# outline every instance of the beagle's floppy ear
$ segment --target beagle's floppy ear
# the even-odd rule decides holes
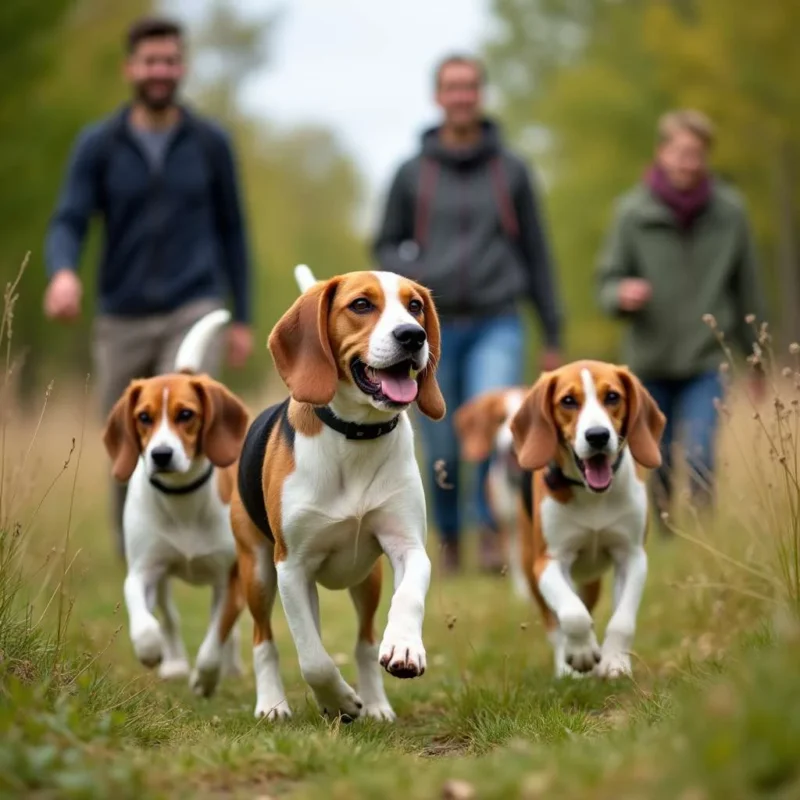
[[[416,283],[415,288],[423,298],[424,310],[424,323],[429,351],[428,364],[418,377],[419,390],[417,398],[417,404],[421,412],[430,418],[437,421],[442,419],[446,412],[446,405],[435,376],[435,372],[440,358],[441,346],[440,324],[432,296],[428,289]]]
[[[338,381],[338,368],[331,349],[328,330],[328,323],[331,303],[339,283],[337,278],[314,284],[300,296],[275,325],[269,337],[268,346],[277,370],[294,400],[320,406],[328,404],[334,397]]]
[[[223,385],[205,374],[192,380],[191,383],[200,400],[203,410],[203,422],[200,442],[202,451],[213,465],[226,468],[238,458],[247,432],[249,418],[247,409],[241,401]]]
[[[546,466],[558,453],[558,436],[552,406],[557,374],[552,372],[541,374],[512,419],[510,425],[519,464],[525,470],[537,470]]]
[[[632,456],[640,465],[648,469],[658,468],[662,462],[660,443],[666,422],[666,418],[651,395],[636,376],[625,367],[617,367],[619,377],[625,388],[627,404],[627,416],[625,426],[625,433]]]
[[[495,391],[489,391],[482,394],[459,407],[453,417],[454,426],[461,445],[462,457],[468,462],[482,462],[493,452],[496,434],[506,419],[506,409],[501,394]]]
[[[142,381],[133,381],[117,401],[108,415],[102,438],[106,449],[112,460],[112,474],[115,479],[123,483],[129,480],[135,469],[140,453],[140,445],[133,417],[133,412],[142,390]]]

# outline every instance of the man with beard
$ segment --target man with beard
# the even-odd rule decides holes
[[[249,320],[249,265],[235,165],[228,137],[217,125],[197,114],[175,99],[184,73],[183,32],[172,20],[150,17],[135,22],[128,31],[124,74],[134,99],[109,117],[86,127],[77,138],[57,207],[48,231],[45,252],[49,281],[44,302],[46,317],[66,323],[80,317],[83,288],[77,270],[89,220],[94,213],[102,215],[105,235],[99,271],[98,312],[93,328],[93,357],[103,415],[107,414],[131,380],[171,371],[179,342],[194,322],[231,298],[233,321],[227,330],[227,355],[231,367],[243,366],[253,349]],[[126,487],[115,487],[115,517],[119,547],[122,551],[121,517]],[[215,343],[204,369],[214,375],[221,366],[222,342]]]

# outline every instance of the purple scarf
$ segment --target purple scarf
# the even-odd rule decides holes
[[[711,181],[708,175],[704,176],[696,186],[686,191],[681,191],[673,187],[662,169],[656,163],[648,168],[644,178],[646,184],[658,199],[662,201],[674,214],[679,226],[683,229],[689,228],[695,219],[707,206],[711,197]]]

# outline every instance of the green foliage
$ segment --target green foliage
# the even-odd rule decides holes
[[[40,304],[46,283],[42,243],[76,134],[84,125],[110,113],[127,98],[127,89],[121,77],[123,33],[130,21],[152,7],[148,0],[118,3],[113,0],[42,0],[34,4],[10,3],[0,11],[16,28],[3,27],[1,36],[17,44],[0,55],[0,119],[3,123],[4,146],[0,155],[0,284],[11,280],[27,250],[33,254],[15,324],[17,350],[26,356],[23,388],[40,387],[55,377],[76,379],[80,384],[91,367],[89,348],[100,226],[93,224],[80,268],[85,287],[83,320],[68,329],[45,321]],[[189,29],[190,103],[221,121],[232,134],[246,202],[246,218],[255,270],[256,355],[247,371],[225,376],[235,389],[251,388],[272,371],[264,343],[273,324],[298,294],[291,272],[296,263],[306,262],[320,275],[366,267],[368,252],[355,232],[354,216],[361,196],[360,175],[333,135],[325,129],[275,130],[266,119],[245,117],[238,106],[238,90],[267,57],[275,17],[240,19],[227,3],[216,3],[201,30]]]
[[[715,168],[742,191],[748,201],[769,283],[779,268],[784,323],[794,318],[800,298],[796,273],[800,272],[800,207],[797,200],[800,141],[797,93],[785,76],[800,71],[793,33],[798,23],[798,4],[774,4],[755,15],[747,2],[719,0],[625,3],[608,0],[494,0],[495,31],[485,49],[491,77],[499,92],[501,113],[515,139],[544,177],[548,190],[546,206],[553,236],[561,284],[568,304],[568,341],[573,355],[617,356],[615,327],[601,317],[597,309],[592,274],[616,197],[639,179],[653,152],[657,117],[671,107],[690,105],[706,110],[718,125],[719,143],[713,154]]]

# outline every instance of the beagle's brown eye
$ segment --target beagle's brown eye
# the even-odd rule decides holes
[[[138,414],[138,420],[141,424],[145,425],[149,425],[153,422],[152,418],[148,412],[144,411]]]
[[[187,422],[193,419],[195,415],[194,411],[188,408],[184,408],[179,411],[176,418],[178,422]]]
[[[560,402],[561,406],[567,409],[573,409],[577,408],[578,404],[576,398],[571,395],[567,395],[562,398]]]
[[[409,303],[408,308],[409,312],[413,315],[419,315],[422,311],[423,307],[422,302],[416,299],[412,299]]]
[[[606,394],[605,401],[606,406],[613,406],[618,405],[621,400],[621,396],[618,392],[614,391],[610,391]]]
[[[349,306],[350,309],[356,313],[361,314],[369,313],[374,307],[371,301],[363,296],[353,301]]]

